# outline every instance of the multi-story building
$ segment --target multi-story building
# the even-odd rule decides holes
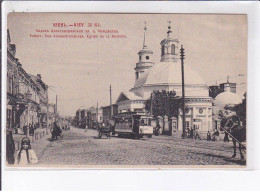
[[[19,88],[18,75],[18,70],[17,66],[18,60],[15,56],[16,52],[16,46],[13,44],[11,44],[11,40],[9,30],[7,32],[7,115],[6,113],[7,119],[7,128],[12,128],[16,127],[17,109],[17,103],[16,105],[17,100],[17,96]]]
[[[30,77],[37,86],[38,86],[37,95],[36,95],[38,99],[37,98],[37,102],[39,105],[39,109],[38,113],[39,121],[39,126],[41,127],[46,126],[47,120],[47,114],[48,96],[48,88],[46,84],[42,81],[41,76],[40,74],[37,74],[37,76],[29,74]]]
[[[40,73],[36,76],[27,73],[22,66],[22,65],[16,57],[15,59],[16,47],[14,44],[11,44],[11,40],[9,30],[7,32],[7,41],[8,45],[7,50],[7,128],[18,128],[22,129],[29,124],[34,124],[41,127],[45,127],[47,122],[47,113],[48,95],[47,86],[41,79]]]

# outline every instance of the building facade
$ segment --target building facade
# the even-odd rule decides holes
[[[150,98],[151,93],[155,90],[162,91],[162,90],[169,91],[175,91],[178,96],[182,97],[182,83],[181,62],[179,58],[179,40],[173,37],[171,27],[169,24],[166,38],[161,41],[161,58],[159,62],[150,61],[153,56],[153,53],[147,46],[145,42],[143,48],[138,54],[139,56],[139,61],[136,65],[135,70],[135,83],[133,87],[127,95],[125,93],[121,93],[117,101],[119,112],[134,110],[144,111],[145,105],[145,101]],[[186,128],[196,128],[200,131],[205,131],[212,130],[212,99],[209,95],[209,89],[200,75],[192,69],[190,65],[185,64],[185,99],[186,121]],[[182,112],[181,110],[178,118],[178,130],[182,130]],[[143,71],[141,74],[138,72]],[[146,32],[146,26],[145,28],[145,34]]]
[[[102,116],[101,121],[105,122],[107,121],[113,116],[118,114],[118,105],[116,104],[111,105],[113,106],[103,106],[102,109]],[[112,116],[111,114],[112,112]]]
[[[47,119],[48,93],[47,86],[41,79],[41,77],[28,74],[24,69],[19,61],[15,56],[16,50],[16,46],[13,44],[11,44],[11,40],[9,30],[7,32],[7,94],[7,128],[18,129],[22,130],[22,129],[30,124],[34,125],[38,127],[46,127]],[[42,115],[45,115],[43,119]]]
[[[7,128],[12,128],[16,127],[16,121],[18,109],[17,104],[17,95],[19,92],[19,84],[18,79],[19,81],[18,74],[18,67],[17,69],[18,60],[15,56],[16,52],[16,46],[13,44],[11,44],[11,40],[9,30],[7,32],[7,80],[7,105],[6,103],[7,111],[6,116],[7,120],[6,125]]]

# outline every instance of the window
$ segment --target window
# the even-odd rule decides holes
[[[164,45],[163,44],[161,49],[163,50],[161,52],[163,57],[164,53]]]
[[[139,75],[137,71],[136,73],[136,79],[140,78],[139,77]]]
[[[146,56],[146,60],[149,60],[149,56]]]
[[[174,55],[175,55],[175,45],[173,43],[171,46],[171,54]]]

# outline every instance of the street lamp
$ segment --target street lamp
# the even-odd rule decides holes
[[[28,113],[27,117],[28,115],[27,120],[27,130],[26,137],[29,137],[29,118],[30,120],[29,111],[29,103],[31,99],[32,95],[29,90],[28,90],[26,94],[25,93],[25,98],[27,102],[27,113]]]

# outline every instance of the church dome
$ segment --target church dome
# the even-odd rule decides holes
[[[242,100],[240,96],[232,92],[228,91],[220,93],[216,96],[214,104],[217,105],[234,105],[238,104],[242,102]]]
[[[172,62],[159,62],[152,67],[150,71],[148,71],[139,78],[136,82],[134,87],[140,87],[146,85],[181,85],[182,83],[182,78],[181,65],[180,63]],[[205,83],[203,79],[202,79],[200,75],[187,65],[184,66],[185,80],[185,85],[205,85]]]

